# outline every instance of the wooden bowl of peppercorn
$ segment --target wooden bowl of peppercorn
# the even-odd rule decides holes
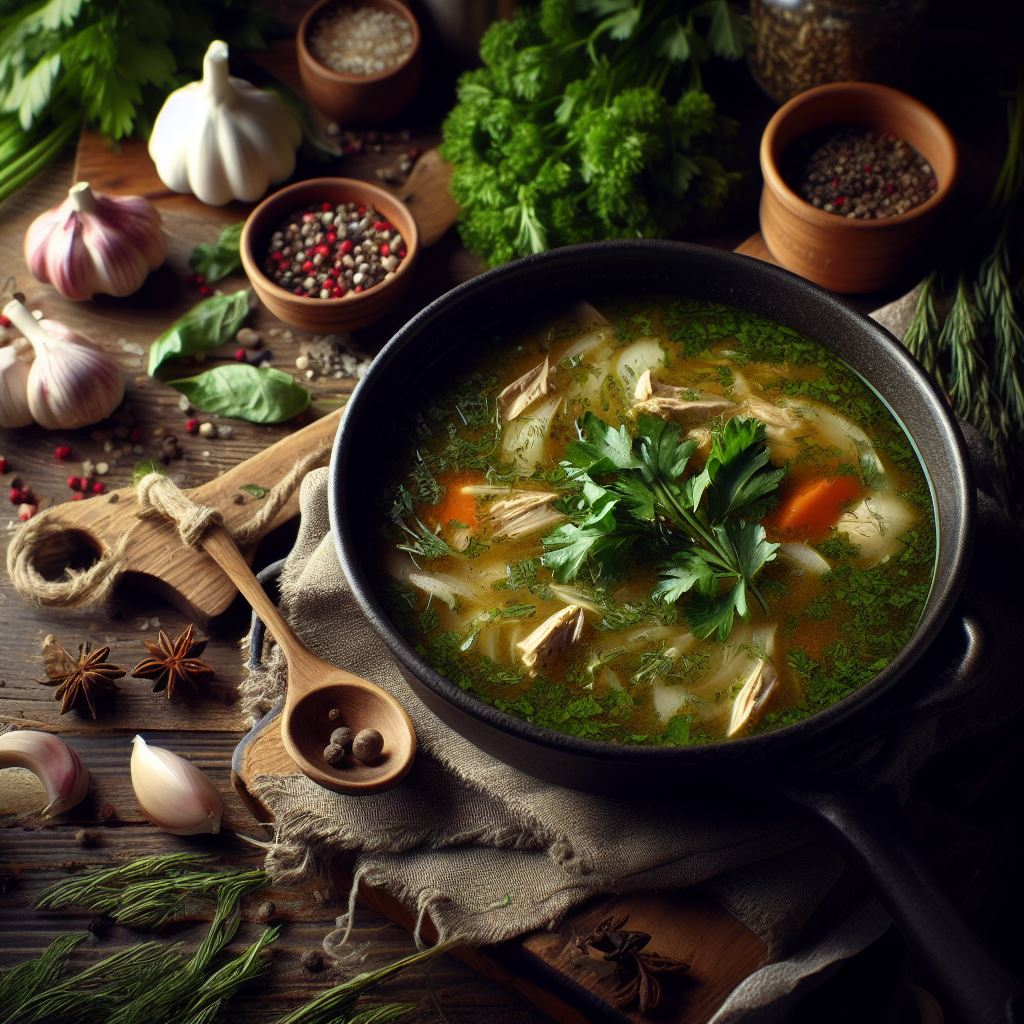
[[[414,96],[421,77],[421,39],[418,24],[411,11],[398,0],[362,0],[358,4],[341,0],[321,0],[303,17],[296,34],[298,67],[303,90],[311,105],[326,117],[346,127],[378,124],[399,113]]]
[[[273,314],[289,325],[310,331],[343,332],[367,326],[387,315],[407,289],[419,250],[418,227],[408,207],[386,190],[358,179],[318,178],[295,183],[268,196],[245,220],[239,247],[243,268],[256,294]]]
[[[957,177],[957,150],[953,135],[933,111],[908,94],[876,83],[843,82],[819,86],[796,95],[778,110],[765,129],[759,149],[764,182],[760,206],[760,229],[774,259],[787,269],[835,292],[857,294],[879,291],[909,280],[917,270],[932,232],[947,205]]]

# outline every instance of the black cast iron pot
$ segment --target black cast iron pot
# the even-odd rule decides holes
[[[985,956],[901,839],[891,809],[887,818],[850,788],[849,770],[899,715],[927,713],[946,687],[956,688],[979,661],[983,628],[969,616],[946,627],[969,567],[974,511],[973,493],[962,435],[933,384],[898,342],[878,325],[799,277],[751,258],[692,245],[657,241],[622,241],[559,249],[501,267],[451,290],[410,320],[385,346],[354,393],[340,429],[331,464],[330,514],[340,560],[357,600],[419,696],[432,711],[481,748],[528,773],[569,787],[605,791],[650,787],[655,778],[758,781],[825,820],[875,879],[894,917],[947,988],[964,1018],[986,1024],[1017,1019],[1016,985]],[[910,435],[928,476],[935,508],[938,538],[934,585],[915,636],[886,669],[850,697],[804,721],[766,734],[723,743],[684,748],[624,746],[575,738],[543,729],[486,705],[434,671],[394,628],[377,587],[381,578],[376,550],[364,540],[375,535],[383,475],[409,442],[396,411],[407,409],[434,368],[454,353],[489,344],[495,330],[581,299],[599,305],[609,297],[672,294],[734,305],[792,327],[836,352],[872,385]]]

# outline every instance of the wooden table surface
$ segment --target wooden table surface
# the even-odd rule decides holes
[[[143,681],[122,680],[116,702],[95,722],[74,713],[61,717],[51,688],[41,685],[40,640],[51,632],[70,649],[86,638],[111,646],[111,659],[128,668],[144,655],[141,639],[153,636],[158,625],[172,633],[184,627],[184,618],[150,595],[121,588],[107,609],[63,611],[30,607],[13,591],[5,572],[0,572],[0,720],[70,736],[93,774],[93,795],[55,823],[10,805],[19,802],[0,781],[0,971],[42,950],[56,935],[85,928],[91,915],[35,911],[32,904],[43,887],[85,867],[115,863],[149,853],[198,848],[223,854],[225,861],[259,861],[259,856],[230,834],[261,835],[258,826],[230,789],[229,758],[246,725],[234,701],[243,666],[238,644],[248,625],[248,611],[238,603],[212,626],[206,657],[218,674],[208,693],[187,702],[168,700]],[[284,435],[289,426],[263,427],[234,422],[232,438],[208,440],[185,434],[177,393],[145,376],[145,352],[149,342],[198,298],[183,282],[191,246],[216,234],[205,223],[171,237],[168,264],[134,298],[74,304],[29,277],[20,251],[25,230],[34,215],[60,201],[70,181],[72,163],[65,159],[0,207],[0,282],[13,275],[33,306],[89,336],[118,357],[129,383],[129,401],[142,436],[143,453],[128,452],[114,464],[88,429],[64,433],[32,428],[0,432],[0,452],[9,462],[0,509],[2,548],[17,525],[17,509],[5,500],[12,476],[22,478],[46,506],[70,498],[65,480],[83,459],[112,462],[105,482],[109,489],[130,484],[132,465],[158,451],[157,427],[176,433],[185,457],[171,466],[178,481],[190,486],[210,479]],[[209,774],[226,801],[226,835],[185,840],[160,833],[143,818],[135,801],[127,773],[131,738],[136,732],[187,757]],[[303,951],[317,948],[343,908],[344,893],[331,892],[323,883],[271,893],[286,926],[274,952],[269,981],[237,998],[226,1019],[258,1024],[296,1006],[338,979],[334,969],[312,975],[299,964]],[[423,1019],[518,1024],[544,1019],[538,1010],[493,982],[484,981],[449,956],[425,968],[415,968],[382,991],[385,997],[423,1003]],[[389,321],[359,333],[358,347],[372,353],[408,314],[478,269],[451,233],[426,255],[414,291]],[[414,948],[407,932],[365,908],[358,911],[353,945],[371,944],[375,957],[397,956]],[[260,308],[254,327],[279,330],[267,338],[277,367],[291,369],[306,337],[299,332],[285,332]],[[88,956],[139,940],[137,935],[115,929],[85,942]],[[351,391],[352,380],[318,379],[309,383],[316,397],[337,398]],[[392,159],[398,148],[343,164],[342,173],[365,174],[374,161]],[[290,537],[278,535],[264,544],[260,559],[263,563],[286,552]],[[62,464],[53,457],[56,444],[70,444],[74,459]],[[252,938],[260,927],[248,922],[241,937]],[[733,245],[754,225],[730,240]]]

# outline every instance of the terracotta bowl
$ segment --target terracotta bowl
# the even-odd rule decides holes
[[[817,284],[841,293],[863,293],[881,290],[899,282],[912,271],[950,197],[957,175],[957,147],[949,130],[929,108],[904,92],[874,83],[844,82],[819,86],[796,95],[777,111],[762,134],[760,160],[764,183],[760,206],[760,230],[773,257],[784,267]],[[857,126],[894,134],[918,150],[934,170],[938,188],[928,200],[902,214],[879,220],[855,220],[818,209],[797,195],[785,180],[779,168],[789,146],[810,132],[827,126]]]
[[[406,290],[419,252],[418,230],[414,218],[406,205],[382,188],[359,180],[340,178],[318,178],[295,183],[269,195],[247,218],[241,235],[240,252],[243,268],[256,293],[270,312],[286,323],[305,330],[328,332],[353,330],[374,323],[390,311]],[[271,281],[261,270],[272,232],[291,214],[309,204],[323,202],[354,202],[374,207],[395,227],[405,241],[407,253],[392,278],[361,293],[350,291],[343,297],[323,299],[298,296]]]
[[[321,0],[306,13],[297,29],[296,42],[300,78],[308,101],[324,116],[345,126],[374,125],[399,113],[414,96],[421,77],[421,37],[416,19],[405,5],[397,0],[362,0],[359,6],[390,11],[405,19],[412,29],[412,50],[400,64],[375,74],[356,75],[337,72],[319,62],[313,55],[308,44],[310,30],[318,17],[329,7],[346,5],[346,0]]]

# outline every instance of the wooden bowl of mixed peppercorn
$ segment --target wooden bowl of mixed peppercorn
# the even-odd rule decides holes
[[[341,178],[318,178],[295,183],[267,197],[247,218],[241,236],[240,251],[243,268],[258,297],[276,317],[293,326],[312,331],[347,331],[370,325],[388,313],[406,290],[419,249],[417,225],[407,206],[384,189],[362,181]]]
[[[819,86],[796,95],[777,111],[761,136],[760,161],[764,181],[760,209],[760,227],[768,249],[781,265],[820,285],[841,293],[868,293],[896,285],[913,273],[931,232],[947,204],[957,176],[957,149],[950,131],[928,107],[903,92],[874,83],[844,82]]]

